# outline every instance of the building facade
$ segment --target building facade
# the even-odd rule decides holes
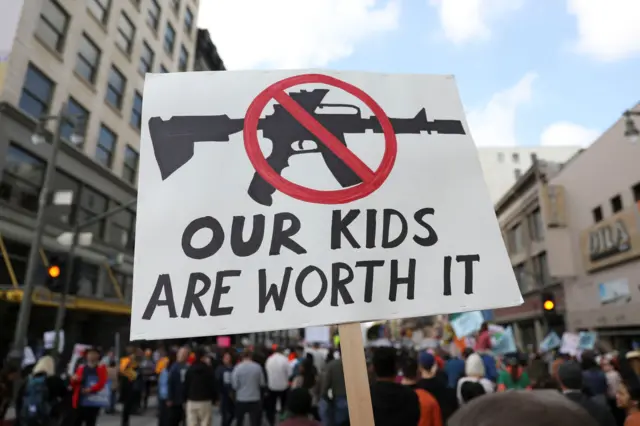
[[[0,265],[0,320],[5,330],[12,330],[20,299],[26,264],[45,169],[51,155],[53,134],[58,119],[46,121],[46,142],[35,145],[30,141],[43,116],[57,116],[65,108],[66,114],[61,129],[62,139],[52,191],[72,190],[74,203],[66,207],[46,206],[46,228],[41,249],[43,267],[55,253],[63,253],[69,249],[58,242],[57,237],[69,230],[74,220],[79,223],[135,199],[136,193],[144,73],[184,71],[193,69],[197,36],[195,25],[199,0],[30,0],[23,2],[11,51],[3,63],[3,79],[0,83],[0,250],[2,254]],[[75,342],[105,345],[104,337],[116,330],[128,336],[128,318],[132,286],[132,261],[135,212],[134,207],[106,218],[88,229],[93,235],[92,245],[77,249],[80,259],[65,331]],[[35,304],[29,332],[34,336],[42,336],[40,327],[52,327],[56,296],[39,287],[34,297]],[[3,333],[0,346],[5,346],[12,333]],[[83,142],[78,144],[73,134],[83,135]],[[101,328],[94,327],[99,318]]]
[[[198,29],[195,54],[194,71],[219,71],[226,70],[224,63],[219,54],[215,45],[212,41],[208,30],[204,29]]]
[[[559,163],[563,163],[573,156],[581,148],[576,146],[539,146],[523,147],[478,147],[478,154],[483,171],[484,178],[488,188],[493,204],[497,203],[502,197],[532,165],[531,155],[535,154],[537,159]]]
[[[563,316],[565,308],[565,300],[561,278],[553,275],[549,269],[549,241],[547,235],[547,227],[554,224],[557,219],[550,216],[549,203],[550,198],[556,199],[557,193],[551,198],[547,179],[560,171],[561,164],[537,159],[535,155],[529,160],[532,165],[520,176],[516,182],[496,204],[496,213],[514,272],[525,302],[519,306],[493,310],[493,321],[513,327],[515,339],[520,348],[525,350],[531,347],[536,348],[550,329],[561,333],[565,327]],[[543,295],[550,294],[555,302],[555,315],[548,315],[543,308]]]
[[[624,136],[625,127],[624,120],[620,119],[586,150],[565,166],[560,173],[550,180],[550,184],[566,192],[566,226],[549,229],[547,237],[549,244],[549,267],[552,274],[565,277],[564,286],[566,297],[566,318],[568,327],[572,330],[596,330],[602,339],[609,339],[614,346],[630,346],[632,340],[640,341],[640,145],[630,143]]]

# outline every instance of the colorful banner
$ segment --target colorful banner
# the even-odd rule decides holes
[[[543,352],[548,352],[561,346],[562,342],[561,338],[554,332],[550,332],[542,341],[539,346],[539,351],[545,353]]]
[[[495,354],[503,355],[517,352],[517,349],[513,332],[512,327],[508,326],[494,345],[492,349]]]
[[[579,335],[578,345],[578,349],[581,351],[594,349],[597,338],[597,333],[593,332],[580,332]]]
[[[481,311],[471,311],[473,312],[468,312],[457,315],[454,319],[450,321],[452,327],[457,337],[460,338],[472,335],[477,332],[485,321],[483,315]]]

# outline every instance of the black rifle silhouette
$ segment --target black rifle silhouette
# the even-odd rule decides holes
[[[158,117],[149,118],[149,128],[156,159],[159,167],[162,179],[165,180],[193,157],[195,142],[228,142],[231,135],[241,131],[244,126],[244,118],[233,119],[224,114],[210,116],[175,116],[166,121]],[[259,120],[258,129],[263,131],[263,137],[271,140],[273,144],[272,152],[267,158],[268,163],[278,175],[289,165],[289,159],[297,154],[321,153],[327,166],[340,185],[344,188],[356,185],[363,181],[360,177],[285,109],[280,105],[275,105],[273,114]],[[363,119],[360,109],[355,105],[321,103],[330,89],[316,89],[309,91],[305,90],[289,93],[289,96],[346,146],[345,134],[362,134],[371,129],[374,133],[382,133],[381,125],[375,116]],[[425,109],[421,109],[414,118],[390,118],[393,129],[396,134],[419,134],[423,131],[444,134],[466,134],[460,120],[428,120]],[[262,205],[270,206],[275,188],[255,172],[247,193],[253,200]],[[316,110],[328,107],[352,108],[355,113],[339,114],[317,114]],[[303,141],[313,141],[316,147],[304,150]]]

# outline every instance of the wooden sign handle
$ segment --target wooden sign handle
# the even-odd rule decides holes
[[[374,422],[369,383],[365,358],[361,327],[359,323],[351,323],[347,324],[339,325],[341,355],[345,380],[350,422],[350,426],[373,426]]]

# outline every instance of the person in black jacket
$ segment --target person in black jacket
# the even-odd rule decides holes
[[[178,426],[184,422],[185,415],[183,406],[185,402],[185,393],[184,382],[186,378],[186,374],[188,367],[187,361],[189,354],[188,348],[182,347],[177,351],[176,362],[170,367],[167,389],[167,394],[166,403],[168,410],[168,426]]]
[[[615,426],[616,422],[608,407],[595,400],[583,392],[584,384],[583,374],[580,365],[575,362],[571,361],[561,364],[558,370],[558,378],[562,391],[567,398],[583,407],[596,421],[601,426]]]
[[[54,359],[50,356],[44,356],[37,362],[30,375],[19,390],[19,396],[16,402],[15,410],[17,414],[16,425],[23,426],[29,426],[33,424],[39,424],[43,426],[59,424],[65,414],[61,401],[62,402],[68,392],[65,383],[60,377],[55,374],[55,364]],[[44,379],[46,390],[46,401],[41,401],[46,407],[28,407],[24,405],[31,403],[28,399],[27,390],[30,385],[30,381],[39,379],[38,378]],[[29,418],[29,412],[35,408],[39,410],[44,408],[46,417],[44,423]]]
[[[207,354],[201,349],[197,349],[195,352],[196,361],[187,369],[184,385],[186,402],[186,417],[188,425],[210,426],[212,421],[213,409],[212,405],[215,398],[216,391],[215,386],[215,374],[213,369],[210,364],[210,360]]]

